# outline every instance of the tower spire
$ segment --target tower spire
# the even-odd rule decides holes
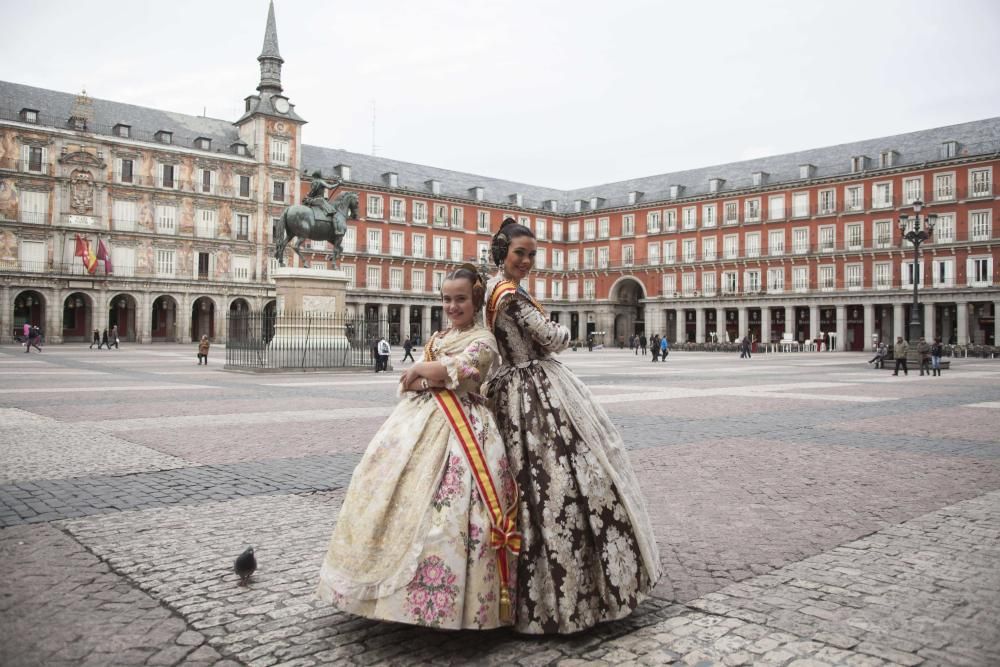
[[[270,1],[262,51],[258,58],[260,65],[261,75],[257,90],[262,93],[280,94],[282,90],[281,79],[281,67],[284,62],[279,51],[273,0]]]

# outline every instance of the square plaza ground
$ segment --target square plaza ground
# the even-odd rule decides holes
[[[811,353],[756,355],[749,362],[727,354],[673,353],[665,364],[618,350],[566,352],[560,358],[584,378],[623,433],[652,516],[665,573],[653,596],[629,619],[569,637],[524,638],[506,631],[449,633],[362,620],[332,610],[312,598],[317,572],[351,472],[371,436],[395,403],[396,375],[246,375],[222,371],[222,347],[213,348],[208,368],[196,366],[194,346],[144,346],[104,352],[66,344],[28,355],[13,345],[0,349],[0,555],[7,571],[0,584],[1,665],[426,663],[555,665],[610,664],[1000,664],[1000,360],[958,359],[942,377],[899,376],[870,368],[861,354]],[[249,588],[238,588],[230,564],[247,543],[256,547],[261,567]]]

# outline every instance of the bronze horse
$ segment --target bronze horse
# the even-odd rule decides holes
[[[308,263],[300,250],[302,243],[306,240],[314,240],[329,241],[333,246],[333,265],[335,269],[343,251],[342,241],[347,229],[347,219],[358,219],[359,196],[354,192],[344,192],[333,199],[330,203],[334,210],[332,217],[322,216],[319,209],[303,205],[293,205],[286,208],[281,215],[280,223],[275,230],[275,257],[281,266],[285,265],[284,253],[293,236],[298,239],[292,250],[300,257],[303,267],[308,267]]]

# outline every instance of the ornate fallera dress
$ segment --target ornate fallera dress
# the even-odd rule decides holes
[[[375,619],[449,629],[488,629],[510,624],[501,620],[500,597],[508,599],[514,583],[501,595],[498,548],[491,541],[491,529],[495,524],[478,487],[469,456],[434,391],[405,392],[399,404],[375,435],[354,472],[321,569],[318,596],[346,612]],[[477,326],[465,331],[452,330],[434,335],[425,348],[425,357],[441,361],[448,371],[447,389],[453,389],[481,452],[483,468],[489,468],[500,504],[512,513],[517,493],[496,425],[478,391],[498,359],[495,339],[483,326]],[[506,558],[512,571],[517,560],[507,551]]]
[[[503,363],[485,388],[521,492],[517,523],[523,537],[518,561],[515,629],[525,633],[571,633],[630,614],[660,577],[659,556],[638,484],[619,433],[585,385],[552,356],[568,347],[569,329],[548,319],[528,293],[514,283],[495,277],[487,285],[487,322],[496,336]]]

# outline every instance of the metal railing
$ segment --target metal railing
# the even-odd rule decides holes
[[[238,370],[267,371],[310,370],[348,368],[372,368],[375,363],[375,345],[380,337],[388,334],[389,322],[384,319],[372,319],[349,314],[312,312],[241,311],[228,313],[227,321],[226,368]]]

